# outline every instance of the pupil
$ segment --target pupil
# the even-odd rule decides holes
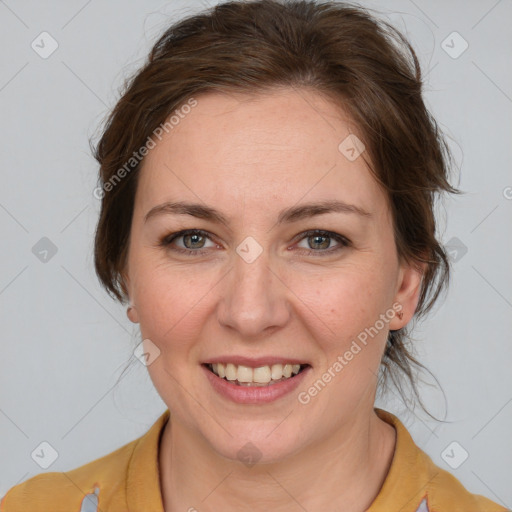
[[[317,241],[323,239],[327,240],[327,245],[325,242],[321,248],[326,248],[329,246],[328,237],[320,235],[316,235],[312,237],[314,240],[313,244],[318,244],[322,245],[322,243]]]
[[[192,244],[194,244],[198,242],[198,239],[202,238],[202,236],[197,234],[194,234],[190,235],[186,235],[186,237],[185,238],[190,240],[191,238],[192,240]],[[185,243],[186,246],[189,244]]]

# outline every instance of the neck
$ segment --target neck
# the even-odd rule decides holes
[[[359,412],[352,422],[344,425],[321,442],[310,445],[299,453],[277,463],[246,466],[238,461],[231,461],[214,452],[204,438],[191,431],[171,416],[163,431],[160,447],[160,481],[165,512],[182,511],[186,510],[204,512],[220,510],[235,511],[274,510],[278,512],[298,511],[299,507],[308,510],[330,510],[339,509],[363,512],[369,507],[377,495],[387,475],[394,453],[396,433],[394,428],[380,419],[372,409]]]

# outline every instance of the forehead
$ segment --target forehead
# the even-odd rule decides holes
[[[298,202],[302,198],[312,201],[316,199],[340,199],[374,211],[384,204],[383,193],[368,169],[365,152],[355,159],[349,159],[344,149],[354,135],[361,137],[357,127],[339,107],[327,98],[311,91],[286,89],[251,95],[241,94],[209,93],[196,96],[197,105],[181,116],[179,120],[145,157],[139,179],[137,201],[145,210],[160,202],[185,198],[206,203],[233,207],[243,201],[244,206],[269,211],[282,208],[283,204]]]

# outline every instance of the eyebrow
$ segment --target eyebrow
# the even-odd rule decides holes
[[[337,213],[354,214],[364,217],[372,217],[371,213],[355,205],[350,204],[337,200],[329,200],[313,203],[309,203],[284,209],[279,214],[277,224],[291,223],[318,215],[330,213]],[[226,225],[230,224],[227,218],[217,210],[209,206],[197,203],[179,202],[166,202],[151,208],[144,217],[144,223],[153,217],[164,214],[189,215],[195,217]]]

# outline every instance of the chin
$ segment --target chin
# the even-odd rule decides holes
[[[295,433],[291,428],[285,429],[282,424],[278,426],[285,416],[278,420],[269,421],[255,420],[253,425],[247,422],[235,422],[223,425],[232,436],[228,435],[223,429],[221,437],[211,438],[211,431],[205,437],[207,443],[211,446],[213,450],[226,459],[240,462],[251,468],[254,464],[269,464],[278,463],[288,458],[296,453],[304,443],[303,434],[298,435],[301,428],[298,424]]]

